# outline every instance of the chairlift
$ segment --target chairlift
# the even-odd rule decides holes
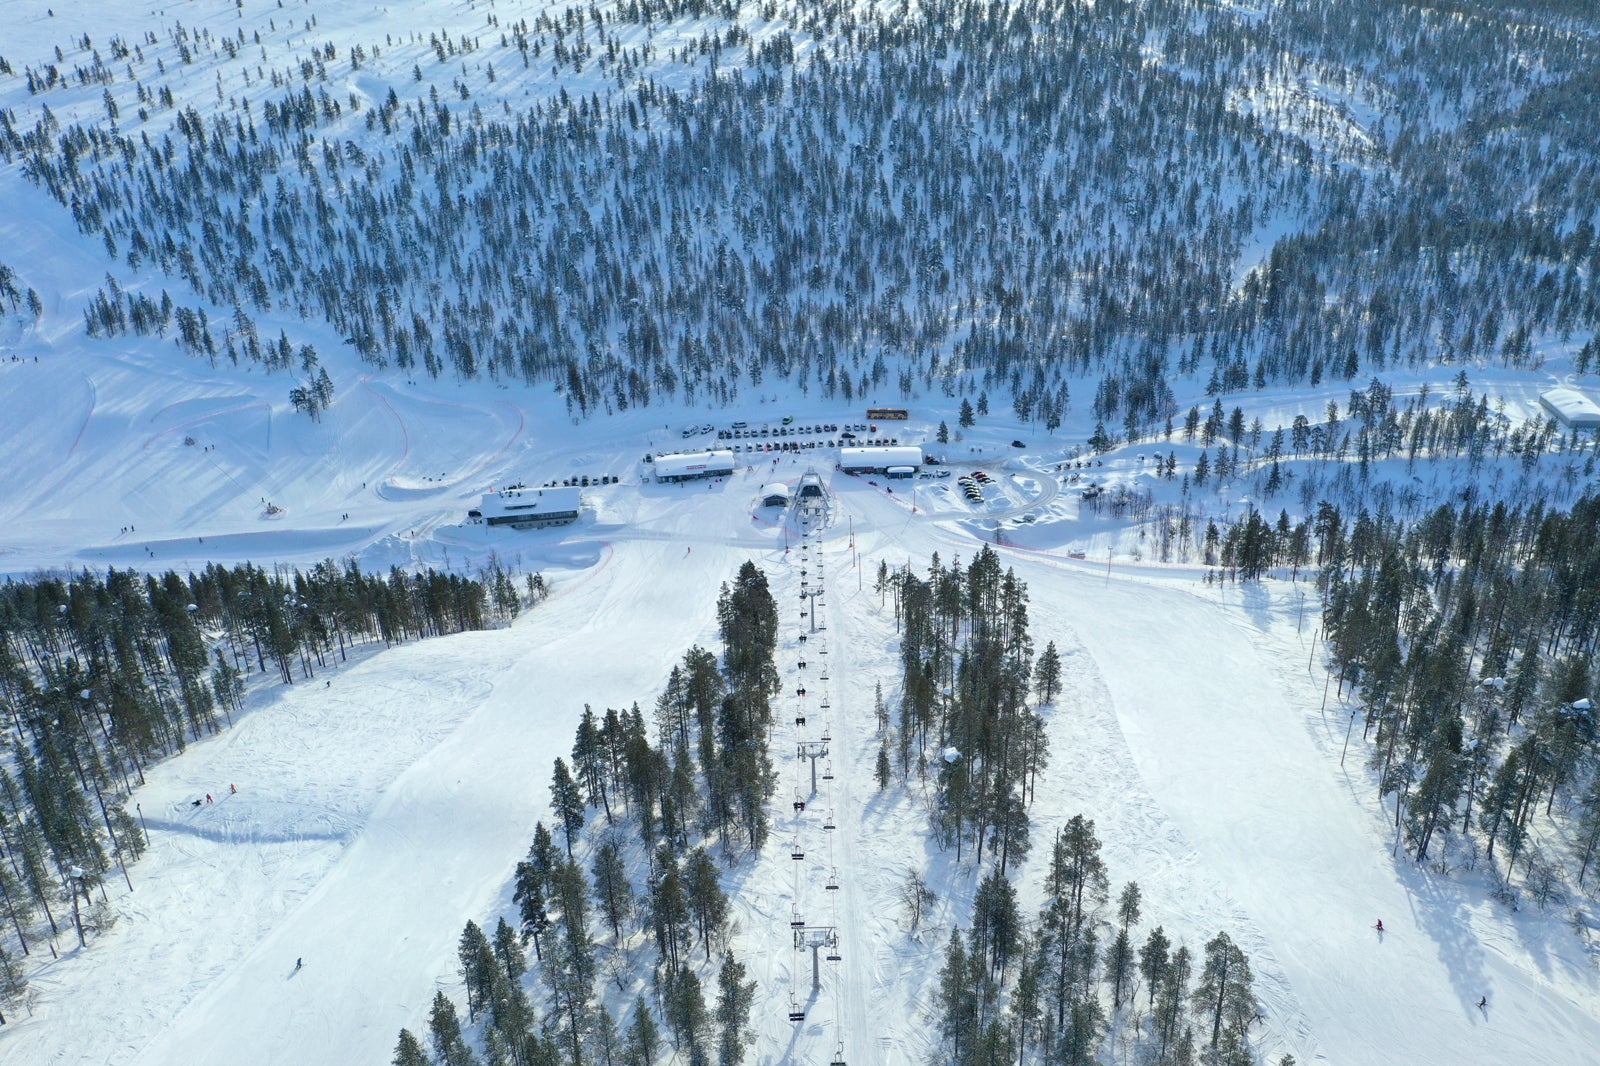
[[[841,956],[836,948],[829,952],[825,957],[828,962],[837,962],[841,961]]]
[[[798,1003],[791,996],[791,1009],[789,1012],[788,1017],[791,1022],[802,1022],[805,1018],[805,1012],[799,1008]]]
[[[806,717],[803,715],[798,715],[795,719],[795,726],[804,726],[806,723]]]
[[[836,867],[829,877],[825,885],[825,890],[836,891],[840,889],[840,885]]]
[[[804,861],[804,852],[797,843],[793,847],[791,853],[791,858],[795,861]]]
[[[834,822],[832,811],[831,810],[823,826],[824,830],[832,831],[837,828]]]
[[[831,761],[825,768],[824,772],[822,775],[822,780],[826,781],[830,781],[834,779],[834,775],[831,768]]]

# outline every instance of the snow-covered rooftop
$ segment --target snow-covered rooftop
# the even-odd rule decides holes
[[[1560,387],[1543,392],[1539,398],[1543,406],[1565,425],[1576,428],[1589,428],[1600,427],[1600,406],[1584,394],[1572,388]]]

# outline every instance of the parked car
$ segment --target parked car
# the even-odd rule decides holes
[[[856,439],[856,434],[848,430],[840,434],[841,439],[850,440]]]
[[[1011,443],[1012,447],[1022,449],[1028,446],[1020,440],[1014,439]]]

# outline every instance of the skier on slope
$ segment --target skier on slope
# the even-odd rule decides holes
[[[1375,928],[1380,933],[1384,933],[1384,925],[1381,918],[1377,920]]]
[[[303,964],[303,958],[297,957],[295,969],[297,971],[302,968]]]

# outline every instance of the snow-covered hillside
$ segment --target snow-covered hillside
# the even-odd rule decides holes
[[[509,870],[546,806],[544,781],[583,707],[649,702],[682,647],[714,639],[713,594],[741,560],[753,559],[781,588],[796,585],[804,557],[752,499],[763,481],[797,475],[803,464],[790,460],[709,486],[618,486],[623,523],[498,536],[500,553],[545,567],[556,594],[507,630],[448,638],[368,656],[319,686],[264,692],[242,724],[159,768],[137,794],[154,846],[133,870],[134,892],[109,885],[116,925],[37,971],[32,1016],[12,1018],[0,1054],[14,1062],[385,1061],[400,1026],[420,1027],[435,986],[456,992],[455,936],[462,921],[512,913]],[[1589,961],[1559,914],[1506,913],[1472,884],[1431,878],[1391,853],[1392,830],[1367,799],[1356,762],[1339,767],[1345,715],[1321,704],[1323,681],[1292,585],[1212,591],[1191,575],[1072,560],[1059,552],[1000,549],[1031,589],[1034,632],[1063,649],[1067,690],[1048,712],[1054,755],[1034,815],[1041,840],[1075,812],[1096,820],[1113,877],[1141,882],[1147,920],[1194,947],[1224,929],[1251,953],[1265,1010],[1257,1045],[1315,1062],[1583,1061],[1600,1033],[1600,993]],[[811,542],[829,591],[823,617],[833,708],[832,855],[795,871],[788,844],[807,829],[782,813],[767,855],[730,873],[738,931],[732,942],[761,985],[754,1062],[825,1061],[842,1040],[848,1062],[922,1062],[929,1054],[932,983],[945,933],[963,917],[977,872],[927,843],[918,789],[875,792],[872,686],[894,678],[894,618],[857,571],[938,553],[970,555],[976,541],[957,525],[912,513],[906,495],[830,473],[836,516]],[[837,913],[842,957],[802,1026],[786,1021],[790,992],[809,1000],[809,965],[789,948],[790,903]],[[943,903],[919,939],[908,938],[895,896],[906,866],[926,866]],[[817,646],[797,643],[811,623],[784,607],[784,681],[816,684]],[[1025,901],[1040,893],[1038,860],[1018,875]],[[801,766],[781,758],[780,808]],[[819,890],[832,863],[844,886],[834,899]]]
[[[758,984],[753,1063],[922,1064],[938,1055],[935,995],[949,931],[966,925],[980,868],[937,846],[927,831],[931,784],[875,785],[874,688],[898,696],[896,612],[872,586],[880,563],[917,569],[991,545],[1028,585],[1033,639],[1061,649],[1065,690],[1045,712],[1052,756],[1033,809],[1035,853],[1013,873],[1026,914],[1038,912],[1049,838],[1075,814],[1094,819],[1113,883],[1143,887],[1144,918],[1195,952],[1223,930],[1250,955],[1263,1012],[1251,1043],[1263,1063],[1588,1063],[1600,1045],[1600,978],[1583,930],[1588,897],[1546,910],[1497,905],[1483,872],[1428,870],[1411,861],[1358,753],[1365,741],[1323,667],[1315,587],[1284,569],[1259,583],[1212,583],[1204,532],[1253,512],[1301,523],[1324,497],[1414,518],[1468,490],[1512,503],[1569,502],[1593,483],[1594,442],[1552,431],[1529,462],[1541,388],[1582,381],[1574,340],[1541,333],[1526,352],[1487,348],[1446,367],[1424,360],[1382,371],[1397,409],[1481,408],[1492,454],[1346,455],[1332,441],[1369,374],[1236,382],[1208,391],[1209,363],[1161,373],[1176,430],[1132,419],[1140,438],[1093,451],[1095,377],[1075,377],[1058,427],[1013,406],[1012,374],[894,350],[882,375],[859,350],[840,373],[865,380],[867,393],[823,389],[821,368],[730,380],[699,351],[678,366],[699,385],[577,411],[569,379],[380,365],[300,296],[234,318],[234,306],[85,232],[17,159],[0,169],[0,262],[42,299],[39,314],[0,298],[0,574],[115,567],[184,572],[212,562],[302,565],[352,558],[368,571],[429,566],[472,576],[493,560],[545,576],[553,593],[506,628],[361,653],[315,682],[276,687],[258,680],[236,725],[152,769],[131,798],[149,831],[149,854],[104,888],[107,923],[81,948],[69,929],[25,962],[30,992],[0,1026],[0,1063],[387,1063],[401,1026],[421,1032],[436,989],[460,999],[457,941],[463,922],[515,918],[511,873],[548,806],[551,760],[567,754],[583,707],[650,707],[685,648],[717,643],[717,590],[748,559],[768,574],[781,609],[774,835],[764,852],[727,868],[735,951]],[[391,6],[196,0],[156,7],[4,4],[0,104],[32,122],[44,102],[62,123],[102,121],[102,84],[70,77],[111,34],[162,57],[164,84],[211,120],[288,91],[261,79],[336,42],[335,97],[361,107],[317,132],[348,162],[362,157],[364,117],[394,89],[410,102],[459,77],[457,119],[605,92],[623,76],[597,61],[512,63],[434,48],[479,34],[498,58],[502,26],[542,12],[500,2],[426,0]],[[1291,90],[1276,67],[1228,105],[1255,123],[1382,171],[1377,144],[1407,107],[1375,84],[1319,82],[1308,64]],[[293,341],[283,367],[180,350],[172,336],[85,336],[85,315],[111,275],[129,290],[206,310],[220,337]],[[687,90],[713,66],[710,9],[611,31],[642,58],[627,77]],[[875,427],[944,460],[905,482],[836,471],[841,427],[863,423],[868,402],[908,406],[911,419]],[[585,480],[575,524],[521,532],[469,522],[468,513],[492,487]],[[1238,290],[1293,265],[1270,257],[1277,242],[1317,213],[1287,201],[1241,214],[1233,260],[1212,266]],[[1190,482],[1207,447],[1182,427],[1186,410],[1211,415],[1216,392],[1249,429],[1228,435],[1247,463],[1222,481]],[[740,448],[733,477],[663,485],[645,456],[731,444]],[[761,504],[763,487],[818,472],[832,499],[821,524]],[[621,1012],[643,990],[653,948],[636,936],[605,996]],[[804,813],[790,809],[811,768],[793,753],[827,730],[831,775]],[[907,869],[924,871],[940,902],[913,936],[898,898]],[[795,917],[839,933],[813,997],[810,954],[792,946]],[[797,12],[767,6],[738,14],[750,49],[800,25]],[[1269,460],[1273,433],[1302,417],[1331,443]],[[1106,1062],[1141,1063],[1146,1049],[1124,1015],[1105,1044]],[[318,366],[335,389],[315,420],[289,400]],[[1007,293],[972,290],[966,327],[1000,322]],[[320,142],[309,165],[283,167],[296,192],[334,179]],[[123,133],[175,129],[168,110],[134,124],[135,99],[121,99]],[[71,83],[37,97],[20,74],[53,63]],[[616,366],[598,345],[581,370],[609,383]],[[977,228],[999,246],[1005,194]],[[982,395],[994,408],[961,426],[961,405]],[[726,221],[693,232],[709,259]],[[988,476],[975,500],[957,484],[978,469]],[[1161,228],[1131,201],[1117,219]],[[727,201],[755,215],[749,190],[726,189]],[[722,440],[737,422],[769,434]],[[208,31],[191,64],[172,58]],[[556,285],[551,306],[582,318]],[[385,51],[353,67],[353,46]],[[802,600],[802,576],[826,598]]]

